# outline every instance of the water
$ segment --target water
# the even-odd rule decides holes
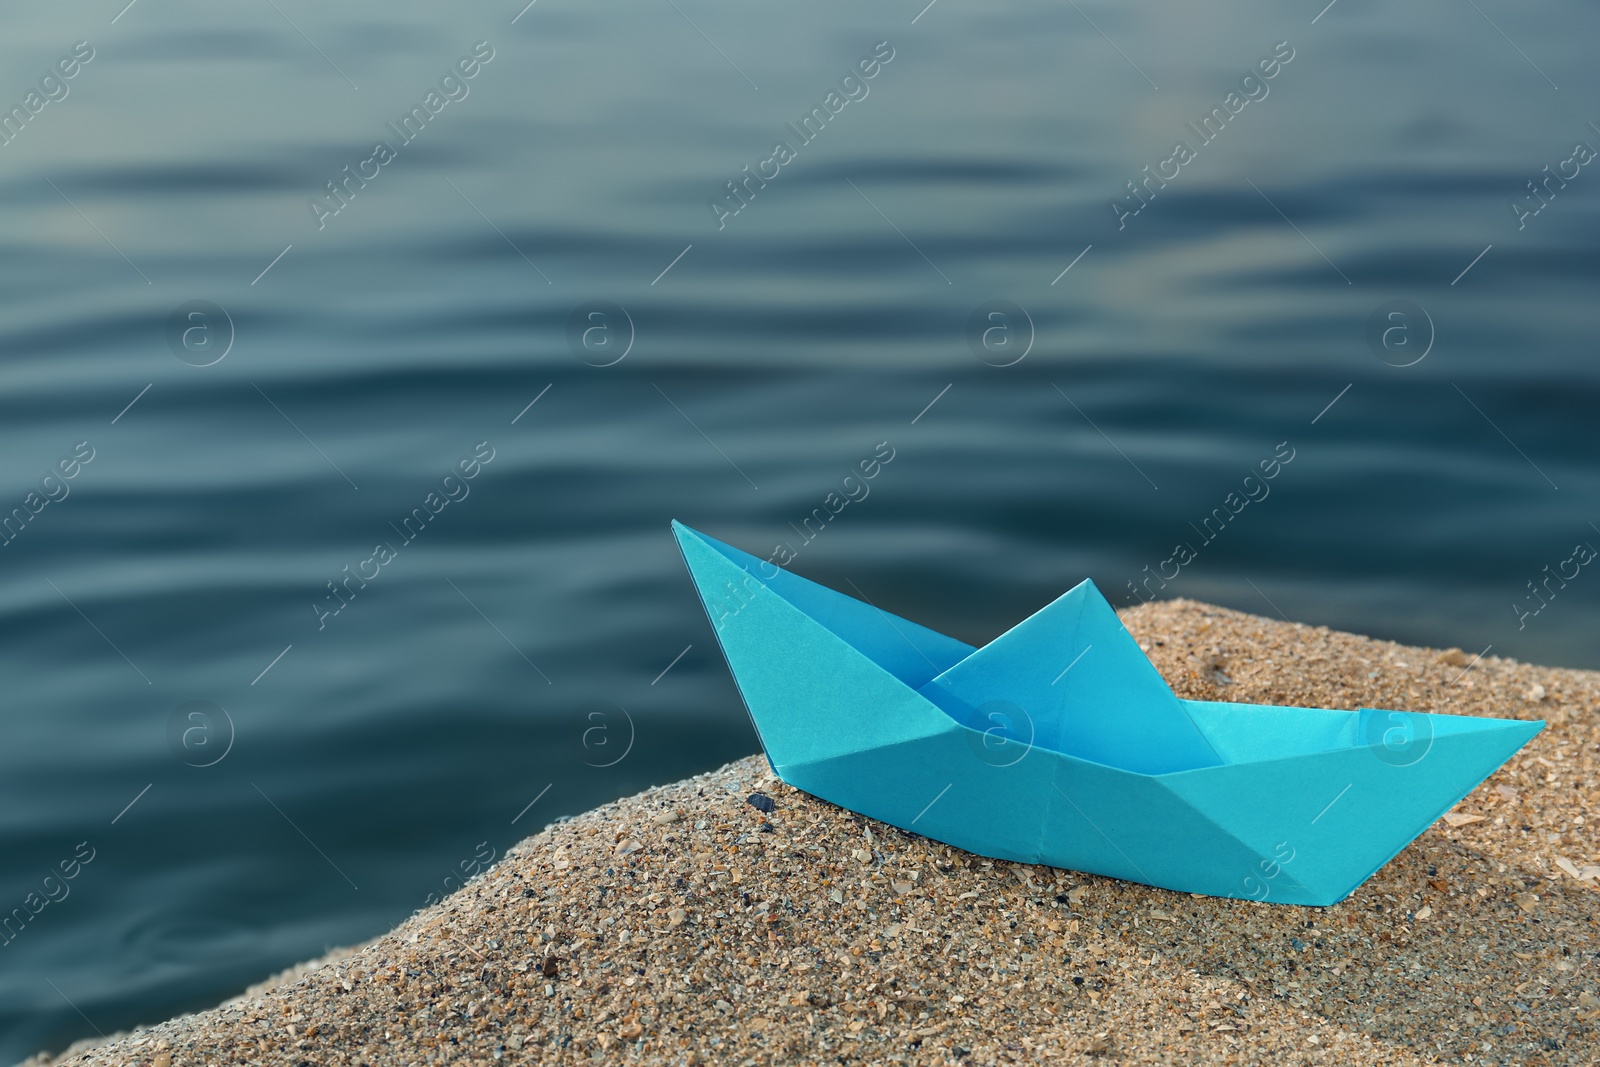
[[[755,751],[755,742],[667,532],[672,517],[766,556],[780,539],[799,546],[793,568],[970,641],[984,641],[1087,575],[1120,604],[1149,572],[1178,573],[1160,592],[1410,641],[1596,668],[1600,581],[1569,558],[1596,530],[1594,306],[1600,170],[1566,161],[1575,141],[1598,145],[1593,7],[1343,3],[1107,4],[821,3],[784,8],[687,0],[519,5],[107,3],[23,7],[8,15],[0,101],[15,105],[81,39],[94,53],[0,152],[4,216],[0,505],[38,510],[0,552],[0,618],[8,669],[0,748],[0,907],[44,905],[0,951],[0,1052],[10,1057],[215,1003],[278,967],[384,931],[483,859],[558,816]],[[882,441],[894,457],[809,544],[794,531]],[[1520,229],[1510,204],[1548,166],[1575,175]],[[708,205],[747,165],[771,178],[736,215]],[[1233,114],[1226,95],[1282,40],[1292,52]],[[808,144],[791,130],[833,91],[854,95]],[[1414,301],[1390,338],[1370,349],[1367,320],[1389,300]],[[389,129],[433,88],[442,102],[410,143]],[[457,495],[408,542],[396,529],[433,492]],[[327,585],[348,567],[374,577],[334,616]],[[1125,181],[1173,174],[1135,216]],[[342,207],[324,189],[348,167],[369,176]],[[1187,128],[1220,106],[1228,122],[1208,143]],[[1024,317],[968,321],[989,300],[1024,308]],[[225,308],[234,337],[218,314],[168,321],[192,300]],[[1578,576],[1532,600],[1547,565]],[[441,79],[485,40],[472,78]],[[576,322],[591,300],[625,308]],[[1283,451],[1271,481],[1244,480]]]

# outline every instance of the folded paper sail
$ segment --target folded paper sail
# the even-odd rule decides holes
[[[805,579],[674,522],[674,534],[775,774],[798,789],[876,819],[981,855],[1088,872],[1185,892],[1306,905],[1330,905],[1344,898],[1537,734],[1543,722],[1367,709],[1347,711],[1184,700],[1173,693],[1092,583],[1085,581],[980,650]]]

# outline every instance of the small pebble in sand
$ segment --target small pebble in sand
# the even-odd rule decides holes
[[[763,813],[772,813],[776,807],[775,803],[771,797],[763,793],[757,792],[750,794],[747,798],[747,803]]]
[[[556,978],[559,974],[559,964],[558,959],[554,956],[547,956],[543,961],[541,967],[541,972],[544,977],[551,978]]]
[[[1545,687],[1541,684],[1536,683],[1526,692],[1526,698],[1532,702],[1539,702],[1544,700],[1547,694]]]

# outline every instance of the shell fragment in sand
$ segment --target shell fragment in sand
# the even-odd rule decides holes
[[[1486,816],[1456,812],[1447,812],[1441,818],[1452,828],[1457,828],[1485,820]]]
[[[1579,882],[1593,880],[1600,882],[1600,865],[1586,865],[1581,868],[1566,858],[1558,858],[1555,865]]]

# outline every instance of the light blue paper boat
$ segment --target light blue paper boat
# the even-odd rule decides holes
[[[1345,711],[1184,700],[1175,696],[1092,583],[1085,581],[980,650],[811,582],[674,522],[678,543],[774,772],[792,786],[867,816],[984,856],[1074,869],[1183,892],[1319,906],[1342,900],[1539,732],[1542,722],[1376,710]]]

